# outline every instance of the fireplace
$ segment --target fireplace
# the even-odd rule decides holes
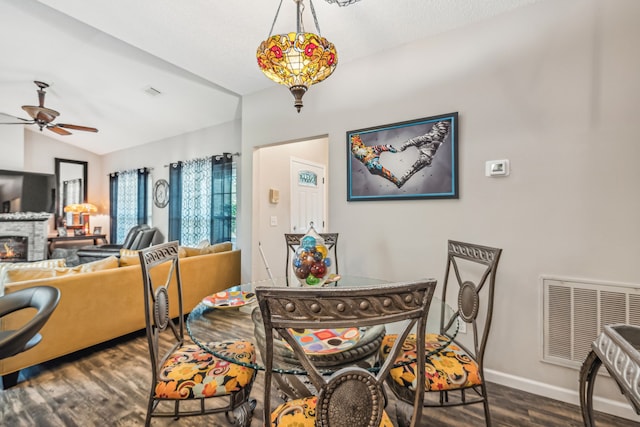
[[[25,236],[0,236],[0,262],[7,262],[28,261],[28,238]]]
[[[23,254],[26,258],[26,261],[39,261],[47,258],[47,243],[48,233],[50,226],[49,222],[53,215],[47,213],[19,212],[17,213],[0,213],[0,236],[4,236],[8,237],[15,236],[22,236],[26,237],[26,247]],[[4,241],[0,245],[0,252],[5,252]]]

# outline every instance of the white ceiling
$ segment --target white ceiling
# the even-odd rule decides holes
[[[0,0],[0,50],[2,57],[0,68],[0,113],[26,118],[22,105],[37,105],[35,79],[50,83],[44,105],[62,113],[56,121],[99,128],[98,134],[76,131],[71,136],[60,136],[46,130],[47,136],[102,154],[208,127],[241,118],[241,96],[276,85],[259,72],[255,58],[256,47],[268,35],[280,0],[19,0]],[[322,35],[335,44],[341,64],[439,33],[463,26],[541,0],[362,0],[346,8],[316,0],[314,4]],[[273,33],[295,31],[295,4],[293,0],[283,0],[280,14]],[[307,31],[316,32],[307,0],[304,22]],[[159,90],[161,95],[153,97],[144,92],[149,86]],[[26,126],[30,131],[39,131],[36,125]],[[0,115],[0,123],[8,119]],[[292,103],[281,108],[293,108]]]

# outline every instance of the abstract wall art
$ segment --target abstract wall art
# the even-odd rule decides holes
[[[347,201],[359,201],[389,199],[444,198],[458,198],[458,112],[351,131],[347,131]]]

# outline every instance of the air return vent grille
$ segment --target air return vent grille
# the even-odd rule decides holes
[[[640,285],[616,284],[552,277],[543,277],[543,317],[544,321],[543,340],[543,359],[548,362],[577,367],[581,365],[591,348],[591,344],[600,333],[604,324],[623,323],[640,326]]]

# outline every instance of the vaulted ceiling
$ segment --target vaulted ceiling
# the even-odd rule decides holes
[[[6,115],[28,118],[21,105],[39,105],[34,80],[49,83],[44,106],[61,112],[57,122],[95,127],[100,130],[97,134],[71,130],[72,135],[60,136],[45,129],[47,136],[101,154],[177,135],[241,118],[241,96],[276,85],[259,72],[255,58],[256,47],[269,33],[280,0],[108,0],[0,0],[0,46],[2,57],[0,68],[0,122],[13,121]],[[314,0],[314,5],[322,35],[335,44],[342,64],[485,19],[540,0],[362,0],[344,8],[323,0]],[[273,34],[295,31],[295,4],[293,0],[282,0],[281,10]],[[316,32],[307,0],[304,16],[305,30]],[[38,132],[38,126],[30,125],[27,130]],[[294,108],[289,103],[281,108]]]

